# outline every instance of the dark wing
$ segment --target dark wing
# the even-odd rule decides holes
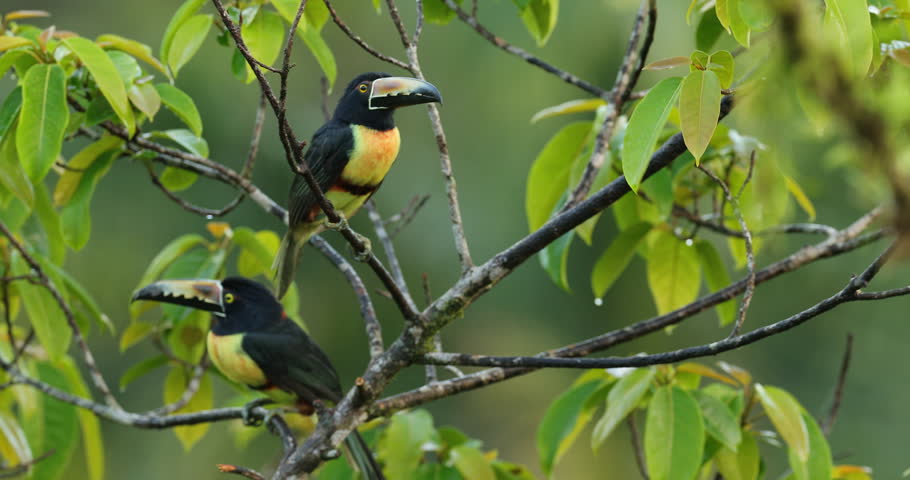
[[[335,184],[349,160],[349,154],[354,145],[353,134],[349,125],[333,121],[324,125],[316,131],[304,157],[321,189],[325,192]],[[306,221],[309,214],[317,204],[317,199],[302,176],[297,175],[294,179],[289,196],[289,222],[292,227]]]
[[[242,341],[242,348],[260,368],[271,383],[280,389],[294,393],[308,402],[318,399],[336,402],[343,396],[337,373],[324,352],[306,333],[290,320],[286,320],[263,332],[246,332]]]

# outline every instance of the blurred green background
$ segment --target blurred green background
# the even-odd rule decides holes
[[[529,166],[548,138],[570,118],[528,123],[533,112],[585,94],[495,48],[457,20],[446,26],[427,24],[420,47],[423,70],[446,98],[441,110],[459,189],[465,226],[475,260],[480,263],[527,233],[523,191]],[[881,302],[846,305],[791,332],[718,357],[751,370],[758,381],[791,390],[816,417],[827,413],[847,331],[856,334],[855,350],[840,417],[830,441],[836,462],[873,466],[877,478],[895,478],[910,465],[906,448],[910,386],[905,369],[908,297]],[[493,354],[529,354],[585,338],[655,315],[641,261],[637,259],[597,308],[587,286],[590,269],[613,235],[612,221],[603,220],[598,228],[593,249],[576,242],[569,267],[572,295],[555,288],[533,259],[473,306],[444,333],[445,350]],[[88,287],[119,329],[128,325],[127,301],[147,263],[166,242],[184,232],[204,233],[205,220],[182,210],[153,187],[142,165],[121,159],[102,182],[92,205],[93,233],[87,248],[68,257],[68,269]],[[375,200],[386,217],[402,209],[415,194],[431,194],[427,206],[396,241],[408,281],[419,299],[421,273],[428,274],[435,295],[455,281],[458,271],[434,138],[422,107],[396,114],[403,141],[399,160]],[[547,46],[538,49],[507,0],[481,2],[481,20],[498,35],[602,87],[612,84],[638,4],[635,0],[562,2],[557,28]],[[537,468],[535,429],[547,406],[581,372],[551,369],[428,405],[439,425],[454,424],[505,458]],[[170,431],[145,431],[104,423],[108,479],[225,478],[214,470],[214,463],[233,463],[267,470],[280,446],[276,438],[262,435],[240,451],[220,423],[188,454]],[[256,85],[243,85],[229,74],[231,50],[218,45],[212,35],[176,83],[194,97],[202,115],[211,158],[237,168],[245,157],[258,96]],[[302,312],[308,327],[349,382],[367,362],[367,347],[356,301],[344,279],[314,250],[306,250],[299,272]],[[157,47],[168,20],[180,2],[4,0],[3,10],[44,9],[54,16],[36,22],[90,37],[113,32]],[[821,262],[759,287],[746,327],[778,321],[833,293],[877,255],[883,244]],[[828,142],[809,137],[800,116],[786,116],[766,120],[793,127],[790,148],[800,180],[817,207],[819,222],[842,227],[872,206],[859,200],[843,178],[821,167]],[[585,434],[556,469],[557,479],[638,478],[624,429],[593,456]],[[319,69],[299,41],[291,83],[290,119],[300,137],[308,137],[321,123]],[[609,352],[618,355],[662,351],[725,337],[712,310],[683,324],[672,336],[659,333]],[[404,58],[394,27],[386,16],[376,14],[368,0],[335,2],[340,14],[357,33],[383,52]],[[652,60],[691,53],[693,30],[683,19],[687,2],[662,1]],[[270,117],[253,181],[282,204],[291,178]],[[362,52],[330,22],[323,32],[338,61],[340,86],[362,71],[381,70],[403,74]],[[116,337],[93,333],[89,340],[108,379],[113,382],[132,364],[153,354],[148,343],[119,354]],[[123,404],[134,411],[156,407],[162,402],[163,370],[131,385],[122,395]],[[278,221],[248,201],[224,219],[232,224],[283,231]],[[217,209],[234,196],[224,185],[202,180],[187,193],[189,200]],[[758,258],[760,267],[817,238],[776,236]],[[391,301],[373,295],[388,341],[402,325]],[[907,283],[906,267],[895,262],[874,282],[877,288]],[[415,387],[422,381],[423,368],[413,367],[389,388],[390,393]],[[399,5],[408,24],[413,25],[413,2],[402,0]],[[363,214],[352,222],[359,232],[372,233]],[[371,288],[379,286],[368,269],[356,264]],[[649,87],[658,76],[646,72],[639,87]],[[14,82],[0,79],[0,94],[7,94]],[[220,383],[216,403],[232,394]],[[725,123],[735,126],[743,111],[735,111]],[[337,234],[325,237],[346,252]],[[775,479],[785,460],[769,471]],[[177,124],[166,112],[161,120]]]

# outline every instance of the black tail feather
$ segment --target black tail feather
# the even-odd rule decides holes
[[[362,478],[366,480],[386,480],[380,467],[376,461],[366,442],[356,429],[346,438],[345,442],[357,467],[360,471]]]

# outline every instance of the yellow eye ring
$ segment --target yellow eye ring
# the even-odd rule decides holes
[[[366,84],[360,84],[358,88],[358,90],[362,93],[363,93],[367,92],[368,88]]]
[[[225,303],[229,304],[234,302],[235,299],[233,294],[231,293],[227,293],[224,295],[224,299]]]

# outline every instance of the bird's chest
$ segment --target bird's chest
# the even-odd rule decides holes
[[[209,355],[213,363],[225,376],[234,381],[254,388],[266,385],[268,381],[265,375],[252,358],[248,356],[242,347],[243,334],[219,335],[209,332],[207,339],[207,346]]]
[[[354,146],[349,155],[349,160],[342,173],[342,179],[348,183],[360,186],[378,186],[388,172],[398,155],[400,144],[400,138],[398,129],[394,128],[384,131],[375,130],[359,125],[352,125],[351,129],[354,136]]]

